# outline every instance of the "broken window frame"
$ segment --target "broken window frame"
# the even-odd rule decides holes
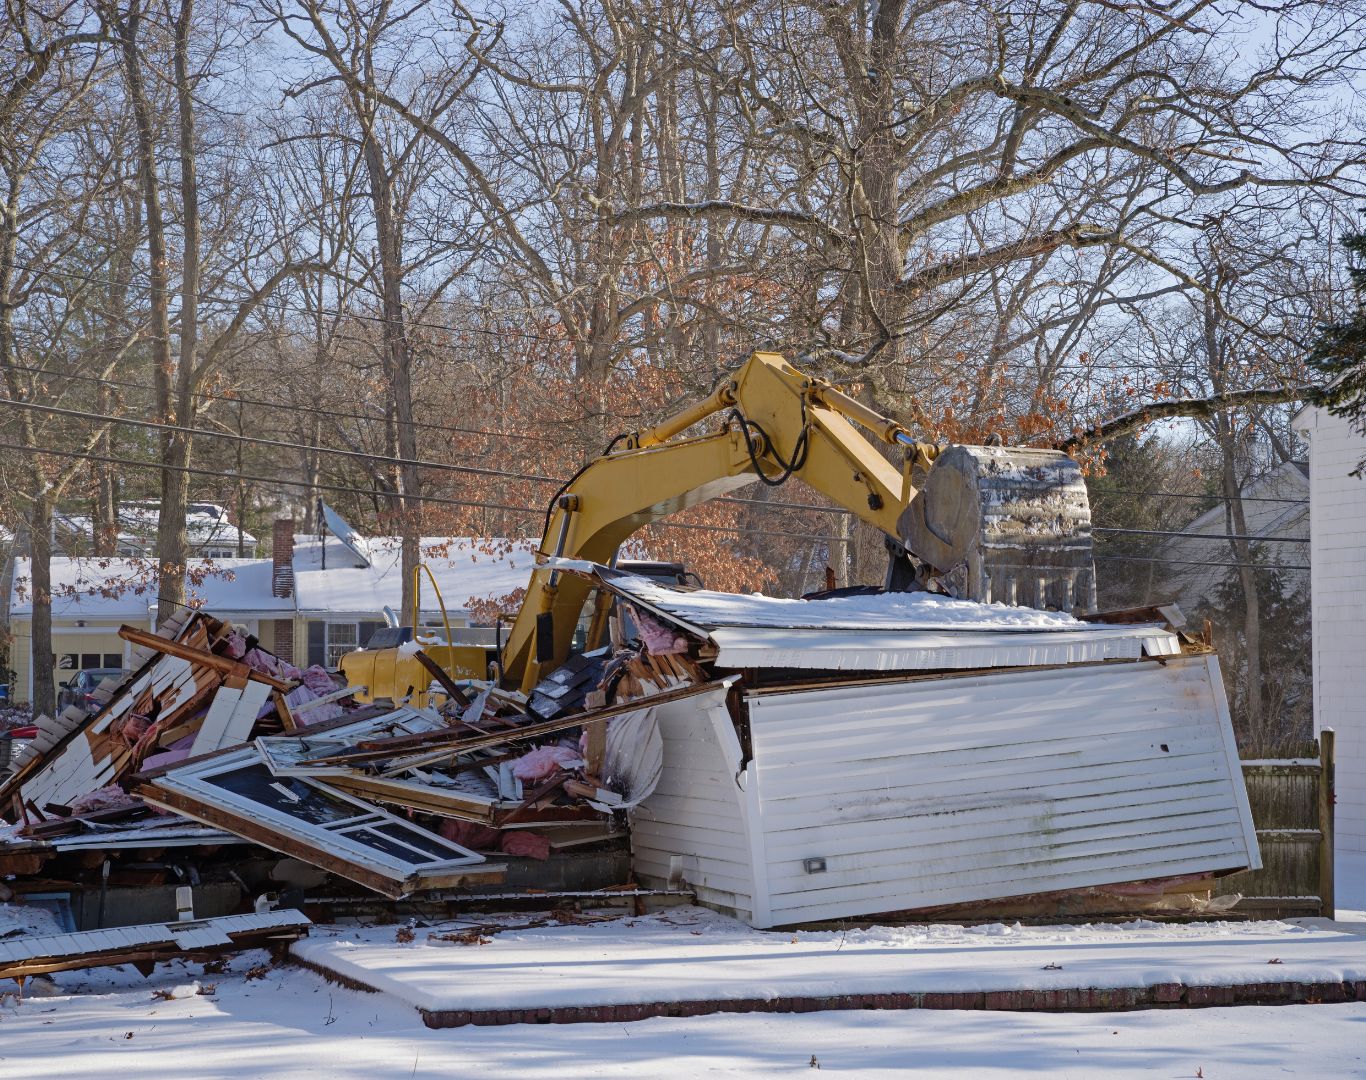
[[[176,767],[141,784],[138,792],[148,801],[217,827],[224,827],[250,841],[259,835],[263,844],[396,897],[421,889],[447,887],[463,878],[465,869],[486,863],[482,855],[327,784],[309,778],[275,778],[253,746],[245,746]],[[218,777],[249,769],[258,769],[270,786],[303,785],[333,803],[354,809],[354,813],[321,824],[287,812],[278,803],[264,801],[214,782]],[[435,848],[450,853],[450,858],[416,857]],[[395,844],[413,850],[415,858],[407,859],[393,852]],[[412,833],[409,841],[395,834]],[[361,837],[371,834],[369,843]]]

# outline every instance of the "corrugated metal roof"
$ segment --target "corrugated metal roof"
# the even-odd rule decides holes
[[[709,636],[720,649],[716,663],[723,668],[781,668],[841,671],[891,671],[960,669],[1052,665],[1180,654],[1180,644],[1175,634],[1157,627],[1096,625],[1074,630],[1041,630],[1025,633],[1002,631],[869,631],[826,629],[737,627],[712,630]]]

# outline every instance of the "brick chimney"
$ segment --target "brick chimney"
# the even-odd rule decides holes
[[[274,597],[287,598],[293,595],[294,588],[293,557],[295,519],[276,519],[273,525],[272,548],[273,569],[272,574],[272,593]]]

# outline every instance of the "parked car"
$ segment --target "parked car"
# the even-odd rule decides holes
[[[57,701],[57,707],[59,711],[73,704],[92,712],[98,710],[99,704],[94,697],[94,692],[106,677],[122,677],[125,673],[119,668],[95,668],[81,670],[69,680],[61,683]]]

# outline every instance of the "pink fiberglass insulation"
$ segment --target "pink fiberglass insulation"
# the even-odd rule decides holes
[[[522,782],[532,782],[543,781],[563,769],[570,769],[582,767],[584,763],[577,750],[570,747],[553,745],[536,748],[514,761],[511,766],[512,775]]]
[[[499,830],[471,822],[447,819],[440,825],[440,835],[450,841],[475,850],[492,851],[544,860],[549,857],[550,849],[548,838],[540,834],[518,829],[508,830]]]

